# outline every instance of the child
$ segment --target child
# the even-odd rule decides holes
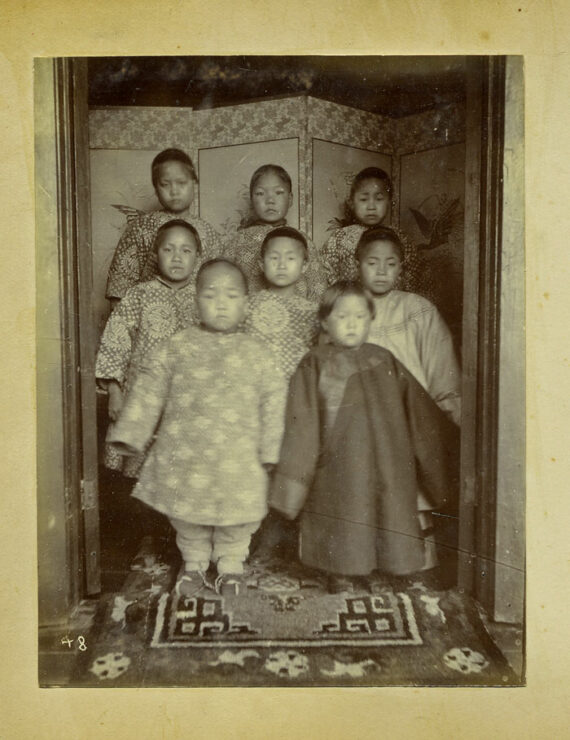
[[[264,238],[271,229],[286,224],[286,216],[293,199],[291,178],[281,166],[270,164],[259,167],[253,174],[250,184],[250,194],[253,219],[240,229],[234,241],[226,247],[225,255],[240,265],[246,274],[251,293],[255,293],[264,287],[263,273],[260,267],[260,248]],[[306,270],[303,276],[296,284],[296,292],[312,300],[319,300],[326,284],[318,254],[312,242],[307,239],[308,261]]]
[[[106,292],[106,296],[114,305],[124,296],[128,289],[137,283],[148,280],[153,277],[156,271],[156,262],[152,247],[157,230],[164,223],[174,218],[183,219],[192,224],[199,235],[202,247],[201,259],[206,260],[221,254],[223,248],[220,236],[215,232],[211,225],[199,218],[190,215],[190,207],[194,198],[194,189],[198,180],[192,161],[186,153],[177,149],[165,149],[154,158],[151,167],[152,184],[163,209],[139,216],[129,223],[119,242],[110,266]]]
[[[288,381],[299,362],[314,343],[318,334],[317,304],[296,293],[296,286],[306,272],[308,264],[308,253],[307,240],[302,233],[288,226],[281,226],[270,231],[263,240],[259,265],[268,287],[255,294],[250,300],[245,326],[247,332],[257,337],[271,349],[278,364]]]
[[[306,270],[308,263],[308,250],[306,238],[302,233],[288,226],[280,226],[269,232],[262,242],[260,266],[268,288],[259,292],[251,298],[245,325],[245,331],[262,340],[270,350],[288,382],[300,361],[317,339],[319,326],[318,319],[318,305],[296,293],[296,287]],[[269,513],[252,543],[252,557],[258,561],[277,556],[287,557],[288,552],[296,549],[297,532],[296,527]]]
[[[362,170],[355,176],[351,186],[350,193],[345,205],[346,216],[343,227],[337,229],[329,238],[322,249],[321,258],[329,286],[338,280],[354,280],[358,278],[358,273],[354,258],[357,243],[363,232],[367,229],[376,227],[383,223],[389,211],[392,188],[391,180],[384,170],[374,167],[369,167]],[[399,287],[403,289],[428,294],[430,278],[427,273],[427,266],[422,264],[414,247],[401,238],[405,246],[406,278]]]
[[[109,317],[101,341],[96,363],[96,378],[107,388],[109,397],[109,417],[113,422],[117,420],[123,404],[123,399],[128,389],[132,384],[145,357],[157,344],[195,321],[195,288],[193,279],[195,267],[201,251],[200,239],[195,227],[182,219],[174,219],[160,226],[155,237],[154,251],[157,255],[158,271],[157,277],[147,282],[135,285],[128,290],[125,296]],[[119,455],[108,444],[105,449],[105,466],[111,469],[122,471],[125,476],[136,478],[144,459],[144,454],[125,458]]]
[[[456,424],[460,425],[461,409],[461,375],[455,355],[451,334],[434,305],[422,296],[394,289],[403,270],[404,250],[401,242],[394,230],[383,227],[378,227],[362,233],[356,251],[356,262],[362,284],[372,295],[375,307],[375,317],[372,323],[368,341],[390,350],[428,392],[437,404]]]
[[[108,438],[120,451],[142,452],[156,429],[156,438],[141,472],[134,496],[167,515],[177,534],[177,541],[184,563],[176,588],[178,595],[190,597],[207,585],[206,572],[212,558],[217,564],[216,590],[224,596],[239,594],[250,540],[267,511],[267,466],[276,463],[282,434],[285,393],[285,381],[275,368],[269,352],[258,340],[237,330],[246,312],[247,284],[244,275],[235,264],[220,258],[203,263],[197,277],[197,303],[201,324],[178,333],[147,358],[131,391],[118,421]]]
[[[300,516],[300,559],[306,565],[329,573],[329,590],[334,593],[353,588],[352,577],[365,576],[377,569],[396,575],[410,574],[425,568],[425,553],[417,506],[417,493],[420,480],[435,507],[442,505],[454,486],[452,461],[456,452],[456,429],[406,369],[386,350],[364,342],[375,310],[372,301],[359,284],[342,281],[327,289],[320,310],[321,322],[331,341],[308,352],[291,380],[281,454],[270,495],[270,505],[289,518]]]

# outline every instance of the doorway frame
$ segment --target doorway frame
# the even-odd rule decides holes
[[[463,427],[462,435],[458,581],[460,588],[474,595],[492,615],[496,605],[498,435],[500,410],[499,375],[502,289],[503,181],[506,77],[504,57],[467,57],[467,84],[465,262],[463,329]],[[39,115],[52,115],[55,146],[54,170],[48,178],[44,167],[36,172],[36,189],[47,186],[56,194],[59,277],[57,284],[60,316],[62,417],[63,423],[63,481],[68,584],[65,603],[74,607],[82,597],[100,590],[96,422],[96,397],[93,371],[95,355],[91,298],[91,261],[85,257],[91,249],[87,87],[87,59],[81,58],[35,60],[43,65],[52,65],[54,101],[46,105],[38,91],[36,97],[36,126],[40,127]],[[43,141],[37,140],[36,163],[41,163]],[[53,300],[54,279],[49,288]],[[45,537],[38,524],[39,538]]]

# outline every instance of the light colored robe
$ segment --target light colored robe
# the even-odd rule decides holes
[[[267,476],[263,464],[277,462],[282,435],[286,388],[284,378],[276,369],[269,351],[256,339],[241,333],[224,334],[192,327],[175,335],[147,357],[134,384],[118,421],[108,436],[108,442],[142,451],[156,431],[156,438],[149,452],[133,495],[169,517],[197,524],[221,526],[260,521],[267,513]]]

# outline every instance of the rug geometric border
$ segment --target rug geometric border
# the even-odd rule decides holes
[[[220,597],[205,598],[201,597],[185,598],[170,592],[161,595],[156,606],[154,628],[150,643],[151,648],[264,648],[355,647],[416,646],[424,644],[419,631],[411,599],[407,594],[388,591],[381,596],[366,596],[344,597],[345,610],[338,613],[336,623],[328,622],[310,638],[281,638],[277,636],[264,639],[246,623],[234,623],[231,607]],[[222,633],[225,638],[217,639]]]

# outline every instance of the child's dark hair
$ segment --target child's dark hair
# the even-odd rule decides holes
[[[177,227],[186,229],[192,236],[196,245],[196,253],[201,255],[202,247],[200,237],[195,227],[188,222],[182,219],[172,219],[161,225],[158,229],[154,240],[153,247],[154,253],[158,253],[158,250],[163,241],[167,231],[172,228]]]
[[[355,296],[364,298],[372,318],[375,316],[375,307],[373,299],[363,286],[358,281],[341,280],[328,287],[323,296],[320,303],[318,317],[321,322],[327,319],[331,314],[338,299],[345,296]]]
[[[382,241],[386,241],[391,243],[397,251],[401,263],[404,264],[404,247],[396,232],[392,228],[379,226],[364,231],[360,238],[355,251],[355,259],[359,264],[364,257],[368,246],[373,242]]]
[[[357,189],[364,180],[375,179],[380,180],[384,185],[388,194],[391,194],[392,186],[391,180],[388,174],[382,169],[375,167],[368,167],[357,173],[352,182],[350,192],[349,199],[352,200]]]
[[[155,189],[157,187],[160,170],[161,165],[173,161],[178,162],[187,168],[192,179],[197,183],[198,179],[192,160],[186,153],[181,150],[174,148],[170,148],[160,152],[153,160],[151,166],[151,171],[152,183]]]
[[[377,179],[383,183],[389,196],[392,191],[392,185],[390,177],[383,169],[375,167],[369,167],[362,170],[356,174],[351,184],[349,196],[345,202],[344,207],[345,215],[341,222],[342,226],[347,226],[357,223],[353,210],[352,202],[357,189],[363,181],[371,179]]]
[[[259,167],[253,174],[250,181],[250,197],[252,197],[255,188],[259,180],[266,174],[274,174],[285,184],[290,192],[292,192],[292,183],[291,178],[285,169],[279,165],[271,164],[267,164]]]
[[[309,259],[308,247],[306,237],[301,232],[294,228],[289,226],[280,226],[270,231],[265,237],[262,243],[260,253],[262,261],[265,256],[271,240],[278,237],[284,237],[292,239],[296,241],[302,245],[304,252],[305,260]]]
[[[233,261],[223,257],[218,257],[206,261],[199,268],[196,278],[196,286],[198,291],[203,274],[209,269],[219,264],[228,266],[238,272],[242,280],[245,294],[248,294],[248,285],[247,278],[241,267]]]

